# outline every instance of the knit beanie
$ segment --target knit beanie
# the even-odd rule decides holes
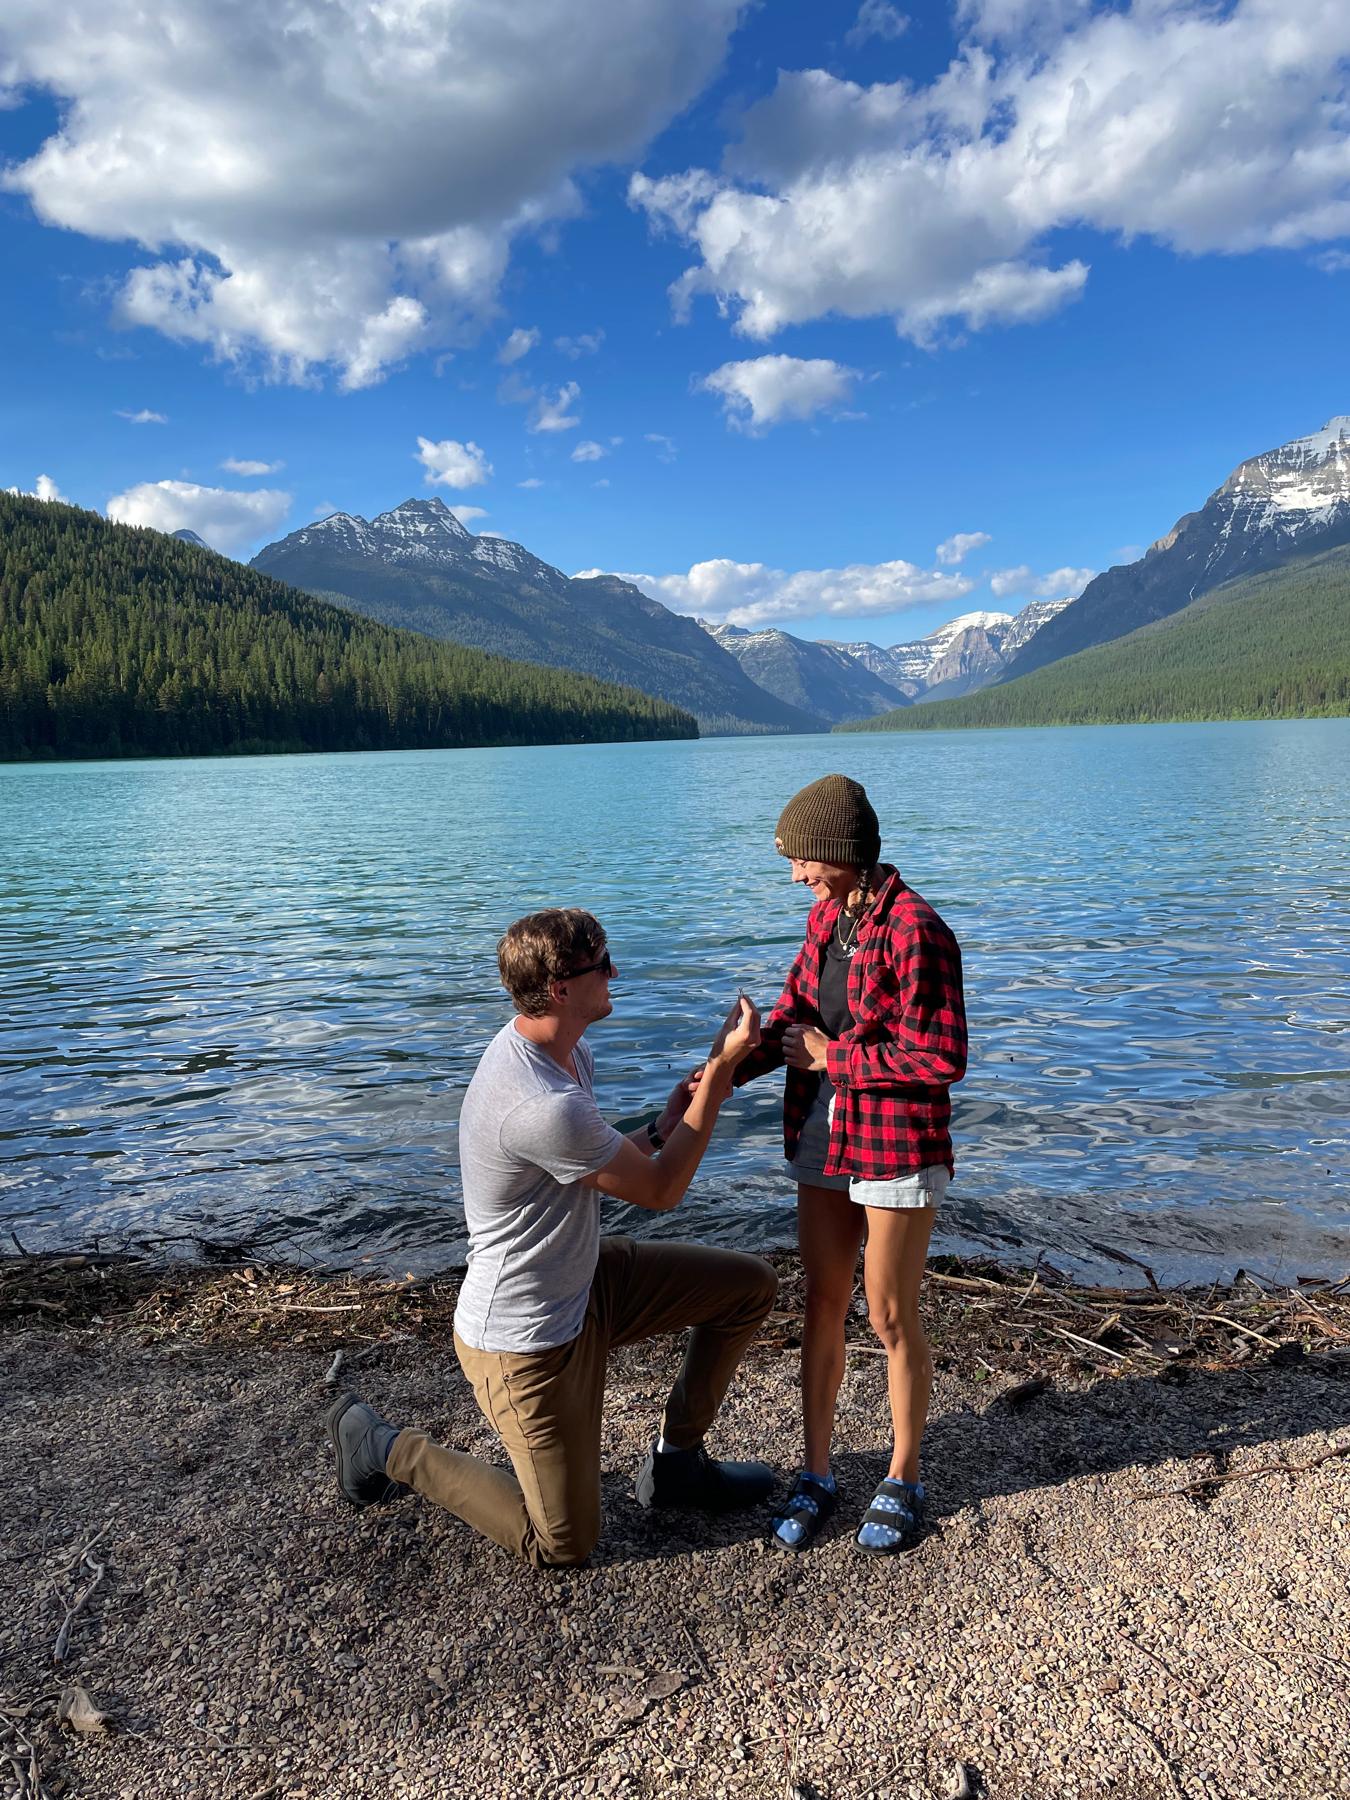
[[[876,862],[881,848],[878,819],[861,784],[841,774],[828,774],[799,791],[786,805],[778,822],[775,842],[779,853],[795,859],[867,868]]]

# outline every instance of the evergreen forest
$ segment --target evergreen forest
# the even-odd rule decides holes
[[[698,726],[688,712],[632,689],[561,670],[520,662],[381,625],[286,586],[246,566],[157,532],[120,525],[75,507],[0,492],[0,760],[67,759],[453,747],[694,737]]]
[[[1343,547],[1218,587],[1178,613],[1108,643],[1071,655],[1018,679],[959,698],[908,707],[835,730],[935,730],[952,728],[1311,717],[1350,714],[1350,548]]]

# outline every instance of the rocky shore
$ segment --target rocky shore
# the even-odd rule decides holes
[[[938,1373],[925,1467],[934,1510],[929,1536],[905,1559],[873,1561],[853,1551],[852,1528],[884,1466],[884,1361],[859,1316],[841,1398],[838,1464],[845,1503],[818,1547],[798,1560],[769,1549],[763,1519],[649,1518],[630,1491],[678,1351],[670,1339],[621,1354],[612,1374],[604,1447],[606,1532],[587,1568],[537,1575],[417,1499],[356,1515],[337,1496],[321,1416],[336,1387],[355,1385],[388,1412],[470,1450],[493,1453],[449,1341],[455,1279],[400,1283],[246,1265],[183,1267],[106,1258],[15,1257],[0,1262],[0,1434],[5,1494],[0,1566],[0,1797],[136,1800],[185,1795],[261,1800],[619,1795],[854,1800],[969,1794],[1180,1800],[1341,1800],[1350,1786],[1350,1280],[1183,1291],[1081,1289],[1053,1273],[936,1261],[924,1295]],[[798,1269],[783,1257],[780,1306],[737,1377],[714,1446],[790,1468],[797,1451]]]

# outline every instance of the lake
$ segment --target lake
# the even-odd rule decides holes
[[[1166,1275],[1346,1273],[1350,1259],[1350,720],[699,741],[641,745],[0,767],[0,1231],[29,1249],[168,1244],[188,1255],[246,1242],[249,1252],[423,1272],[463,1261],[455,1119],[478,1052],[510,1013],[496,980],[494,940],[514,917],[545,904],[584,904],[603,919],[619,969],[613,1017],[593,1030],[602,1107],[616,1117],[657,1104],[702,1051],[740,984],[767,1009],[801,937],[808,900],[771,844],[780,807],[799,786],[834,768],[863,780],[882,820],[883,854],[950,922],[964,945],[971,1071],[954,1095],[958,1171],[934,1244],[1132,1280],[1131,1257]],[[680,1212],[653,1220],[622,1207],[623,1227],[753,1246],[791,1242],[794,1210],[781,1162],[779,1075],[736,1096]]]

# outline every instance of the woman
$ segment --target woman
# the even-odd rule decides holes
[[[776,847],[814,897],[805,937],[755,1052],[738,1069],[737,1084],[785,1063],[784,1147],[798,1190],[798,1234],[807,1297],[802,1346],[803,1467],[774,1526],[773,1544],[790,1552],[805,1549],[838,1503],[829,1450],[837,1395],[845,1364],[845,1327],[860,1245],[866,1241],[865,1284],[870,1322],[886,1352],[894,1447],[888,1472],[862,1519],[856,1546],[870,1555],[894,1554],[914,1540],[924,1501],[918,1458],[931,1392],[931,1360],[918,1309],[918,1295],[934,1214],[953,1172],[949,1088],[965,1071],[966,1038],[959,945],[948,927],[891,865],[879,863],[878,820],[861,784],[831,773],[795,794],[778,820]]]

